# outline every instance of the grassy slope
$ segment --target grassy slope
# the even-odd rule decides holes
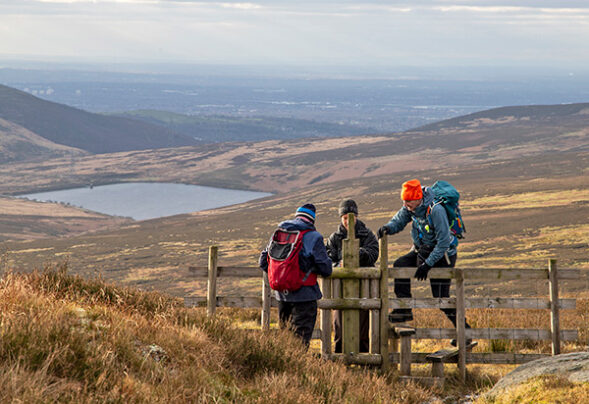
[[[52,142],[18,125],[0,118],[0,164],[17,161],[46,159],[58,157],[72,157],[86,155],[85,151],[71,147],[60,145]]]
[[[133,219],[106,215],[83,209],[56,203],[48,203],[11,198],[0,197],[0,241],[9,240],[22,240],[55,237],[70,236],[99,229],[103,230],[107,228],[113,229],[123,224],[128,224]]]
[[[13,122],[52,142],[77,148],[94,153],[106,153],[119,151],[168,147],[174,147],[197,144],[195,140],[187,136],[176,134],[162,127],[130,119],[118,117],[112,117],[91,113],[64,105],[43,100],[21,91],[8,87],[0,85],[0,118]]]
[[[269,403],[278,401],[288,403],[405,403],[440,402],[433,393],[415,386],[410,389],[400,388],[393,374],[378,375],[369,371],[347,368],[340,364],[320,361],[304,351],[300,343],[288,333],[261,334],[232,327],[232,319],[227,317],[212,321],[207,319],[202,311],[182,307],[181,301],[161,294],[114,287],[99,280],[85,280],[67,275],[63,267],[26,275],[5,274],[0,283],[0,402],[84,402],[141,403],[212,402]]]

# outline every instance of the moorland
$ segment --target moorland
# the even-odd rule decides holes
[[[239,142],[98,154],[87,152],[34,161],[15,161],[0,166],[0,192],[9,195],[39,190],[128,181],[167,181],[270,191],[275,195],[246,203],[212,210],[145,221],[105,218],[103,222],[89,213],[64,205],[7,200],[20,206],[12,215],[1,214],[3,268],[25,272],[66,261],[70,271],[87,279],[99,276],[110,282],[174,296],[202,295],[206,286],[188,277],[188,265],[205,265],[207,248],[214,243],[220,247],[220,261],[225,265],[238,264],[252,267],[277,222],[290,217],[298,205],[312,201],[318,208],[317,229],[326,237],[338,224],[337,206],[341,199],[351,197],[359,203],[360,217],[373,230],[386,222],[400,206],[398,191],[402,181],[414,177],[429,185],[439,178],[452,182],[461,192],[461,204],[467,228],[466,239],[460,244],[460,267],[545,267],[548,258],[557,258],[560,267],[589,269],[589,208],[589,104],[575,104],[541,107],[510,107],[486,111],[401,133],[323,139],[319,138],[256,142]],[[580,281],[562,284],[562,295],[578,297],[578,309],[562,316],[563,328],[579,327],[579,340],[565,347],[564,351],[585,349],[589,342],[589,330],[583,322],[587,318],[589,282],[584,274]],[[519,327],[547,327],[547,316],[538,313],[528,317],[503,313],[493,319],[485,310],[467,312],[475,326]],[[496,283],[469,285],[468,294],[493,295],[501,288],[501,293],[523,296],[546,295],[546,286],[539,283]],[[258,293],[260,282],[221,283],[221,294]],[[389,238],[389,257],[397,256],[410,248],[408,231]],[[490,367],[470,389],[476,392],[507,371],[510,367]],[[258,313],[236,314],[230,311],[225,314],[246,328],[259,320]],[[442,321],[441,313],[426,311],[415,323],[420,326],[432,326]],[[549,351],[549,344],[523,341],[514,346],[529,352]],[[437,348],[427,341],[416,345],[417,349]],[[476,348],[482,350],[496,349],[490,341]],[[428,292],[424,285],[415,285],[418,294]]]

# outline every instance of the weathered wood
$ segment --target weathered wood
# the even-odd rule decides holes
[[[551,258],[548,263],[549,279],[550,309],[551,333],[552,345],[551,343],[552,350],[552,354],[556,355],[560,354],[560,335],[559,312],[559,305],[558,274],[556,260]]]
[[[443,378],[444,376],[444,362],[432,362],[432,377],[436,377]]]
[[[491,281],[494,280],[525,280],[548,279],[548,269],[530,269],[500,268],[476,268],[432,268],[428,274],[428,278],[456,278],[456,270],[462,270],[464,279],[483,279]],[[415,272],[415,267],[407,267],[403,268],[391,267],[389,273],[389,277],[394,278],[412,278]],[[577,269],[560,269],[558,275],[557,279],[562,280],[570,280],[579,279],[581,272]]]
[[[465,309],[489,308],[496,309],[551,309],[551,301],[547,298],[507,298],[499,297],[497,298],[465,298]],[[389,308],[456,308],[456,298],[391,298],[389,301]],[[576,309],[576,299],[568,298],[563,299],[559,299],[559,309]]]
[[[342,347],[343,353],[359,352],[359,311],[356,309],[348,309],[343,311],[342,318]],[[359,293],[359,280],[350,279],[342,281],[342,293],[344,298],[343,300],[357,299],[359,305],[360,304]]]
[[[387,236],[385,233],[379,241],[379,268],[381,273],[381,277],[379,281],[379,294],[381,301],[381,306],[379,316],[379,345],[380,343],[379,352],[382,357],[382,363],[381,367],[383,371],[387,371],[390,367],[389,354],[389,338],[388,334],[389,330],[388,325],[388,305],[389,301],[388,292],[388,251]]]
[[[210,246],[209,250],[208,265],[208,271],[207,294],[207,315],[212,317],[215,313],[217,305],[216,296],[217,298],[216,286],[217,274],[218,246]]]
[[[334,267],[330,278],[335,279],[380,279],[380,268],[370,267],[348,268],[346,267]]]
[[[262,271],[257,267],[249,267],[227,266],[218,266],[217,271],[217,277],[227,277],[250,278],[258,278],[262,277]],[[208,277],[208,267],[201,267],[189,266],[189,274],[191,277],[204,278]]]
[[[311,339],[321,339],[322,333],[321,334],[321,329],[314,329],[312,333],[312,335]]]
[[[268,274],[264,271],[262,282],[262,304],[261,323],[261,327],[264,332],[270,329],[270,319],[271,311],[272,295],[271,290],[268,279]]]
[[[372,309],[369,314],[369,342],[370,340],[369,352],[375,354],[380,352],[380,309]],[[371,281],[365,280],[370,283],[370,299],[378,299],[380,305],[379,281],[375,279],[369,280]]]
[[[327,358],[332,352],[332,319],[331,310],[327,309],[321,309],[320,313],[321,345],[321,354],[323,358]],[[318,303],[323,303],[327,300],[331,300],[332,290],[332,280],[323,278],[321,280],[321,288],[324,299],[318,301]]]
[[[318,301],[318,308],[323,309],[352,310],[351,309],[355,310],[364,309],[368,310],[373,309],[379,309],[381,304],[380,299],[374,298],[353,298],[328,299],[325,298]]]
[[[467,353],[466,364],[472,364],[476,363],[483,364],[523,364],[538,359],[549,357],[549,354],[528,354],[506,353]],[[431,363],[426,359],[432,353],[418,352],[412,352],[412,363],[417,364]],[[389,360],[393,363],[399,363],[400,359],[400,355],[398,352],[389,353]],[[457,363],[457,356],[453,359],[449,359],[447,363]]]
[[[547,354],[528,354],[506,353],[469,353],[467,356],[467,363],[490,364],[522,364],[539,359],[551,356]]]
[[[466,350],[465,343],[466,339],[465,334],[465,314],[464,297],[465,299],[464,284],[463,271],[459,269],[455,271],[456,277],[456,325],[458,349],[458,367],[461,380],[464,382],[466,378]]]
[[[216,307],[248,308],[262,308],[262,296],[226,296],[228,297],[221,296],[217,296],[216,301]],[[203,307],[207,306],[207,297],[185,297],[184,302],[186,307]],[[277,307],[277,303],[275,299],[271,299],[271,303],[272,307]]]
[[[455,278],[455,269],[462,269],[464,272],[464,279],[468,280],[472,279],[487,280],[515,280],[519,279],[526,280],[548,279],[548,269],[525,269],[503,268],[470,268],[432,268],[427,277],[434,278]],[[332,278],[363,278],[376,279],[380,277],[380,271],[372,267],[365,267],[357,268],[350,272],[345,268],[338,268],[333,270]],[[256,267],[218,266],[218,277],[262,277],[262,272]],[[389,278],[412,278],[415,272],[415,268],[395,268],[391,267],[389,271]],[[576,269],[561,269],[558,270],[557,280],[575,280],[580,278],[580,270]],[[193,277],[208,278],[207,267],[189,266],[189,275]]]
[[[411,336],[416,334],[416,328],[403,326],[392,326],[391,328],[393,336],[396,338],[399,338],[405,336]]]
[[[400,374],[406,376],[411,375],[411,362],[412,364],[411,357],[411,334],[407,335],[400,333],[400,343],[401,347],[400,350]]]
[[[377,366],[382,364],[382,358],[380,354],[353,353],[349,354],[332,354],[328,356],[329,359],[342,362],[346,364],[371,365]]]
[[[344,310],[342,316],[342,349],[343,353],[359,352],[359,310]],[[348,217],[348,238],[342,241],[342,260],[344,270],[356,270],[359,266],[359,242],[355,237],[355,215],[349,212]],[[342,297],[346,299],[351,298],[360,298],[360,285],[358,279],[344,279],[342,282]]]
[[[474,328],[465,330],[465,334],[466,338],[475,339],[505,339],[520,340],[524,339],[535,340],[551,340],[551,334],[550,330],[538,329],[510,329]],[[412,337],[415,339],[450,339],[457,338],[456,330],[451,328],[416,328],[416,334]],[[578,331],[573,329],[571,330],[560,330],[561,341],[575,341],[578,337]],[[394,333],[391,329],[389,334],[390,338],[394,338]]]
[[[457,361],[459,353],[459,348],[454,348],[452,349],[445,349],[437,351],[428,355],[425,359],[431,362],[449,362],[452,360]],[[479,343],[475,341],[465,347],[466,350],[469,351],[473,349]]]

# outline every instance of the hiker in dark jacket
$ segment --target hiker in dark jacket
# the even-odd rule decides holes
[[[342,240],[346,239],[348,234],[348,213],[352,213],[358,216],[358,208],[356,202],[350,199],[345,199],[340,204],[339,208],[340,224],[337,231],[331,234],[327,243],[327,252],[334,265],[340,264],[342,257]],[[379,247],[377,239],[371,230],[367,228],[362,221],[356,219],[355,228],[355,234],[357,239],[359,239],[359,265],[362,267],[373,267],[379,256]],[[360,310],[360,352],[369,352],[369,310]],[[335,353],[342,353],[342,311],[336,310],[334,317],[335,345]]]
[[[445,209],[441,204],[433,204],[435,196],[429,187],[422,187],[418,179],[403,182],[401,194],[403,206],[388,223],[381,227],[378,232],[379,238],[386,234],[394,234],[403,230],[407,224],[412,223],[411,233],[414,245],[408,253],[394,261],[393,267],[417,267],[414,277],[419,280],[426,280],[431,267],[454,267],[456,262],[458,239],[450,232],[448,219]],[[432,295],[437,298],[449,297],[450,285],[450,279],[430,279]],[[397,298],[411,298],[411,288],[410,279],[394,279],[394,290]],[[389,315],[389,321],[394,323],[414,320],[411,309],[394,309]],[[441,309],[456,328],[456,308],[444,308]],[[428,220],[427,211],[430,204],[432,206]],[[451,344],[456,346],[456,341],[452,339]],[[471,340],[466,340],[468,346]],[[470,327],[466,322],[466,329]]]
[[[316,281],[312,286],[302,286],[299,290],[288,292],[274,291],[278,304],[280,328],[290,327],[303,341],[308,348],[317,317],[317,300],[322,299],[322,294]],[[327,254],[322,235],[315,228],[316,208],[311,204],[306,204],[296,209],[295,219],[287,220],[279,224],[279,228],[290,231],[294,230],[299,231],[311,230],[303,235],[302,248],[299,254],[299,267],[305,273],[310,272],[327,278],[332,272],[332,263]],[[259,261],[260,268],[264,271],[268,272],[268,252],[266,248],[261,254]]]

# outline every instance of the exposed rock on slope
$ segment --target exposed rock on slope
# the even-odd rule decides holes
[[[496,396],[504,391],[523,383],[533,377],[545,375],[556,375],[564,377],[573,382],[582,382],[589,381],[589,352],[577,352],[573,353],[563,354],[530,362],[517,368],[505,376],[487,393],[487,397],[491,398]]]

